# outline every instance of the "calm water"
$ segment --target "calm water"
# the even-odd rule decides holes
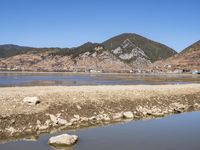
[[[79,136],[79,140],[76,145],[72,147],[61,149],[64,150],[200,150],[200,112],[194,112],[190,113],[187,113],[154,120],[139,121],[109,126],[96,128],[93,128],[67,132],[71,134],[75,134]],[[42,135],[37,141],[33,142],[27,142],[23,141],[11,142],[4,144],[0,144],[0,150],[50,150],[54,149],[47,145],[48,140],[52,135]]]
[[[38,86],[55,85],[59,85],[64,86],[69,85],[73,86],[74,85],[113,85],[120,84],[118,85],[137,84],[174,84],[195,83],[200,83],[200,76],[198,75],[142,75],[120,74],[86,74],[54,73],[2,73],[1,71],[0,76],[0,87],[5,86],[3,87],[10,86]]]
[[[132,122],[104,127],[93,128],[66,132],[72,134],[76,134],[80,137],[78,143],[72,147],[65,148],[61,150],[200,150],[200,112],[195,112],[189,113],[167,117],[162,119],[143,121]],[[196,75],[140,75],[118,74],[81,74],[59,73],[0,73],[0,87],[19,86],[31,86],[60,85],[64,86],[69,85],[96,85],[139,84],[177,84],[200,83],[200,76]],[[50,150],[54,149],[47,144],[48,140],[52,135],[43,135],[36,141],[22,141],[9,142],[5,144],[0,144],[0,150]]]

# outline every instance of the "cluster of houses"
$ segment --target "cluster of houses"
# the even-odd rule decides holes
[[[191,72],[193,73],[191,74],[200,74],[200,70],[195,70]]]
[[[19,66],[11,67],[1,67],[0,65],[0,71],[48,71],[46,72],[50,71],[70,72],[81,72],[98,73],[107,72],[107,71],[100,69],[94,69],[78,68],[53,68],[44,70],[44,68],[32,68],[29,70],[28,70],[24,68]],[[152,73],[168,73],[183,74],[181,73],[194,74],[194,75],[199,74],[200,76],[200,70],[181,69],[169,70],[167,71],[166,69],[165,71],[161,70],[154,70],[148,69],[150,70],[144,69],[143,70],[137,69],[134,69],[130,70],[126,70],[116,71],[116,72],[137,74]]]
[[[200,70],[196,70],[182,69],[177,69],[172,72],[174,73],[187,73],[196,74],[200,74]]]

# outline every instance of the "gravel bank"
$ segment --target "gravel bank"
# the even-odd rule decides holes
[[[29,135],[38,135],[41,133],[64,129],[71,129],[106,124],[126,120],[133,120],[149,118],[160,117],[171,114],[176,113],[199,110],[200,106],[200,84],[186,84],[184,85],[134,85],[98,86],[75,86],[69,87],[59,86],[37,87],[18,87],[0,88],[0,139],[4,140],[8,138],[12,138],[21,137]],[[23,102],[24,97],[36,97],[39,99],[40,103],[33,105]]]

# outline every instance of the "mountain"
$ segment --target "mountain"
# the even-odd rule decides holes
[[[7,45],[0,45],[0,58],[5,58],[13,56],[27,52],[31,49],[30,47],[26,47],[15,45],[9,44],[5,44]]]
[[[120,47],[122,47],[122,45],[121,45],[124,41],[127,42],[127,41],[133,45],[135,45],[132,47],[136,47],[140,49],[140,51],[144,51],[142,53],[148,57],[151,62],[153,62],[161,59],[165,59],[171,56],[172,56],[177,53],[176,51],[172,49],[167,46],[151,40],[136,34],[132,33],[126,33],[119,35],[112,38],[102,43],[107,49],[112,50],[116,49]]]
[[[13,48],[6,48],[6,54],[5,51],[5,45],[0,47],[0,51],[4,51],[3,55],[0,54],[1,59],[0,60],[0,68],[3,70],[19,70],[42,71],[79,71],[83,72],[88,71],[118,72],[126,72],[132,70],[138,71],[139,70],[143,70],[147,67],[153,62],[157,60],[164,59],[173,55],[177,53],[174,50],[162,44],[153,41],[143,37],[136,34],[130,34],[126,33],[112,38],[102,43],[94,43],[88,42],[78,47],[70,48],[38,48],[22,47],[14,45]]]
[[[178,69],[185,70],[200,70],[200,40],[196,42],[182,51],[180,53],[166,59],[167,60],[159,61],[155,62],[154,65],[155,66],[158,68],[162,68],[164,70],[171,70],[173,71]]]
[[[182,51],[181,52],[180,54],[185,53],[197,51],[200,51],[200,40],[196,42]]]
[[[79,47],[71,48],[48,48],[50,49],[44,48],[38,48],[30,50],[28,52],[6,58],[0,58],[0,70],[15,70],[19,71],[23,70],[28,71],[56,71],[79,72],[126,72],[132,69],[129,65],[123,62],[118,59],[105,49],[103,45],[99,44],[91,43],[85,43]]]

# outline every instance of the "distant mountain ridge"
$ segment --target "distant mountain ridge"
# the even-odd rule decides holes
[[[20,46],[11,44],[7,44],[3,45],[0,45],[0,58],[4,58],[9,57],[20,54],[27,52],[32,49],[31,48],[31,47]]]
[[[98,70],[108,72],[110,71],[113,72],[122,70],[122,72],[126,70],[141,70],[157,60],[164,59],[176,54],[174,50],[162,44],[153,41],[136,34],[126,33],[114,37],[101,43],[94,43],[88,42],[78,47],[72,48],[40,48],[22,47],[14,45],[0,45],[0,68],[7,69],[5,68],[20,70],[37,70],[41,72],[42,68],[47,70],[45,71],[79,71]]]
[[[199,40],[193,44],[182,51],[180,52],[183,53],[190,51],[199,51],[200,49],[200,40]]]
[[[182,51],[180,53],[168,58],[165,60],[159,61],[154,63],[154,67],[155,66],[161,70],[171,70],[173,71],[178,69],[181,70],[200,70],[200,40],[196,42]]]

